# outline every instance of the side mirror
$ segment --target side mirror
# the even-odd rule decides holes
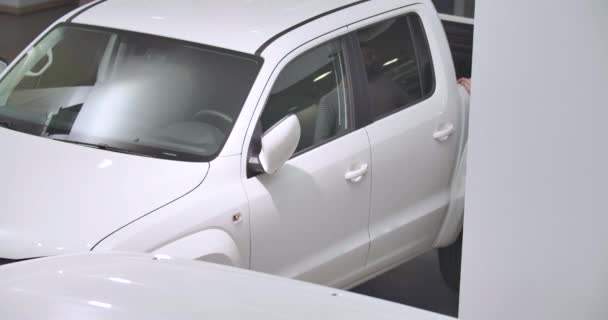
[[[0,58],[0,74],[4,72],[4,71],[8,66],[8,64],[4,59]]]
[[[301,134],[301,127],[297,116],[292,114],[283,119],[266,132],[261,139],[261,150],[258,157],[259,163],[264,171],[269,174],[275,173],[279,169],[292,157],[299,143]]]

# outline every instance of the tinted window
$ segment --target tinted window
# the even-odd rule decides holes
[[[473,18],[475,10],[475,0],[433,0],[438,12],[447,14]]]
[[[264,132],[289,114],[295,114],[299,119],[302,131],[300,142],[296,152],[318,145],[348,130],[351,124],[351,112],[347,90],[345,67],[341,41],[334,41],[315,48],[300,56],[286,66],[277,79],[274,86],[261,118],[261,124]]]
[[[53,88],[61,87],[92,86],[96,81],[99,63],[103,57],[107,44],[110,39],[110,34],[103,32],[83,32],[77,29],[65,29],[64,36],[71,39],[71,41],[61,41],[52,49],[52,62],[46,71],[37,76],[29,76],[24,78],[19,85],[18,89]],[[37,71],[41,70],[49,62],[49,56],[44,56],[32,70]]]
[[[67,25],[63,25],[50,32],[25,55],[0,82],[0,124],[14,130],[53,139],[119,152],[184,161],[209,161],[218,153],[228,138],[262,63],[253,56],[163,38],[128,32]]]
[[[408,17],[410,23],[414,45],[417,53],[417,62],[419,73],[421,86],[420,89],[422,98],[425,98],[431,95],[434,90],[435,83],[433,66],[431,54],[427,39],[426,34],[419,16],[415,15],[412,15]]]
[[[360,43],[368,79],[369,93],[372,105],[372,113],[375,119],[380,118],[395,111],[411,105],[428,97],[434,89],[434,79],[432,62],[425,35],[419,17],[415,15],[409,15],[403,17],[389,20],[379,23],[358,31],[357,35]]]

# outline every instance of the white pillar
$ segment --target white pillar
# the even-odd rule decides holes
[[[608,0],[557,1],[553,0],[477,0],[472,102],[460,315],[463,320],[604,320],[608,319],[608,131]]]

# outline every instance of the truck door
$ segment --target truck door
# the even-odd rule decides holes
[[[453,65],[444,63],[449,56],[434,54],[434,49],[444,48],[426,39],[440,40],[444,38],[432,38],[437,34],[425,32],[437,30],[437,26],[426,26],[420,16],[429,15],[429,21],[439,20],[420,6],[411,6],[389,16],[377,17],[350,27],[356,33],[368,83],[368,92],[373,123],[366,127],[370,141],[372,158],[372,189],[370,227],[371,246],[368,264],[372,269],[388,267],[431,248],[444,218],[450,199],[450,183],[458,152],[460,131],[460,117],[457,99],[450,98],[448,81],[456,81],[453,73],[448,74],[444,71]]]

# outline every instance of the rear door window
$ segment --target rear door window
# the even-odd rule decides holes
[[[375,120],[418,103],[433,94],[435,82],[432,60],[422,23],[418,15],[410,14],[405,16],[384,21],[362,29],[356,32],[363,58],[368,82],[368,90],[372,107],[372,114]]]

